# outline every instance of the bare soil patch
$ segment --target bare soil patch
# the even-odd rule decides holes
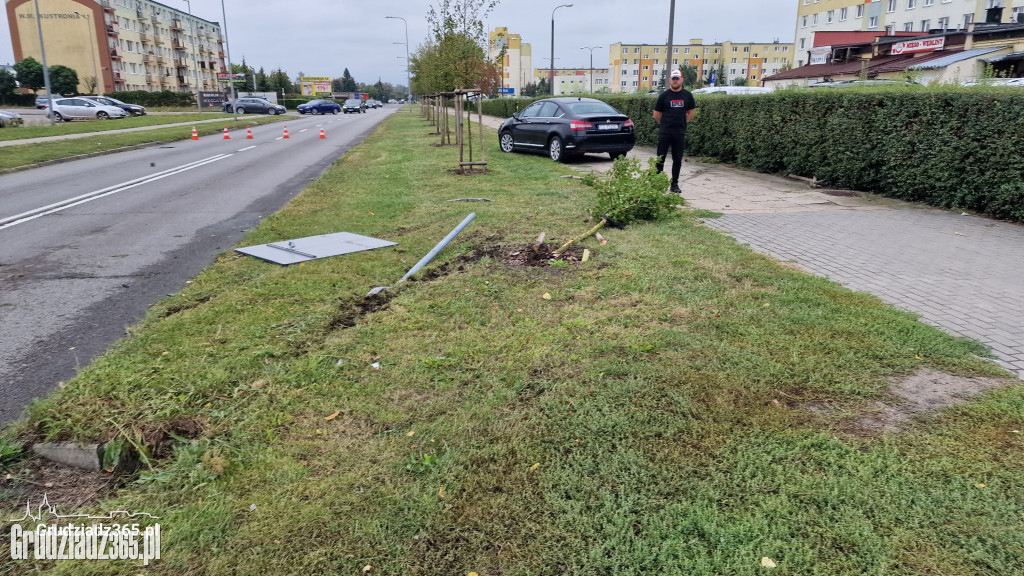
[[[24,510],[24,506],[31,501],[34,508],[41,503],[44,498],[61,513],[70,513],[92,504],[115,490],[123,476],[119,473],[97,472],[87,471],[55,464],[38,457],[34,457],[15,462],[4,468],[0,468],[0,502],[4,509]]]
[[[850,422],[850,431],[854,433],[868,434],[887,431],[899,431],[910,419],[916,415],[963,403],[988,390],[1006,385],[1006,381],[993,378],[968,377],[930,370],[921,370],[911,376],[891,383],[889,389],[894,398],[890,401],[876,403],[869,408],[870,412]],[[840,410],[814,403],[803,406],[815,412],[830,414]]]

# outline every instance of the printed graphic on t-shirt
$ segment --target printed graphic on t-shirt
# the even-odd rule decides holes
[[[681,108],[685,107],[685,100],[671,100],[670,103],[670,107],[673,108]]]

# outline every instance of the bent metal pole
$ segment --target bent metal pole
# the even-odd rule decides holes
[[[475,218],[476,214],[471,213],[453,230],[443,239],[425,256],[404,275],[397,283],[402,283],[428,263],[453,239]]]

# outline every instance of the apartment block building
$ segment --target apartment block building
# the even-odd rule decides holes
[[[191,16],[179,9],[148,0],[38,0],[47,64],[68,66],[77,72],[80,82],[78,89],[81,93],[129,90],[193,92],[222,90],[216,75],[226,71],[222,30],[218,23]],[[28,57],[43,61],[34,0],[6,0],[6,8],[16,62]],[[89,79],[95,79],[95,87],[91,88]]]
[[[593,93],[606,93],[611,92],[611,71],[607,68],[563,68],[554,70],[554,85],[553,96],[560,96]],[[536,69],[533,82],[539,83],[543,78],[544,82],[549,80],[550,69]]]
[[[489,58],[493,61],[504,53],[502,60],[502,86],[507,89],[512,89],[515,95],[521,95],[522,87],[531,82],[534,74],[532,62],[532,44],[522,42],[520,34],[510,34],[507,27],[496,27],[489,35]]]
[[[969,24],[976,22],[1001,23],[1024,22],[1024,0],[795,0],[798,4],[798,9],[795,38],[796,56],[795,67],[809,63],[808,50],[815,46],[813,36],[815,32],[853,31],[877,31],[880,36],[897,32],[936,32],[944,30],[966,30]]]
[[[766,43],[736,43],[728,41],[719,43],[705,44],[702,39],[690,39],[689,44],[675,45],[667,52],[666,45],[614,43],[609,47],[609,58],[611,77],[611,91],[615,93],[642,93],[657,89],[666,70],[666,59],[672,69],[687,65],[694,66],[700,77],[707,78],[712,70],[722,73],[715,83],[722,84],[730,83],[737,78],[744,78],[751,86],[760,83],[762,77],[793,67],[794,45],[776,42]]]

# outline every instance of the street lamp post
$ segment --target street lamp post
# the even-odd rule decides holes
[[[234,81],[234,75],[230,57],[229,43],[228,38],[228,31],[226,19],[226,11],[224,3],[224,0],[221,0],[222,8],[223,26],[225,45],[225,49],[227,60],[231,97],[232,101],[236,100],[235,86]],[[233,104],[232,107],[232,111],[234,115],[234,118],[237,122],[237,113]]]
[[[48,100],[47,116],[52,126],[54,124],[53,109],[54,100],[51,88],[50,80],[45,53],[38,0],[34,0],[38,33],[39,36],[45,89]]]
[[[182,0],[187,4],[187,8],[189,17],[191,34],[191,40],[193,60],[194,76],[195,82],[197,110],[201,111],[200,94],[200,89],[198,77],[198,68],[197,55],[195,45],[195,35],[196,37],[195,23],[191,13],[190,0]]]
[[[408,27],[406,19],[402,17],[386,16],[386,19],[401,19],[405,25],[405,36],[406,58],[407,84],[407,88],[408,94],[407,103],[411,105],[412,101],[411,86],[411,81],[409,61],[408,31]]]
[[[593,94],[593,75],[594,71],[593,64],[593,49],[597,49],[604,48],[601,46],[596,46],[594,47],[582,47],[579,49],[588,49],[590,52],[590,67],[589,71],[590,75],[590,93]]]
[[[552,10],[551,21],[551,57],[550,55],[551,67],[549,70],[549,87],[551,95],[554,96],[554,86],[553,82],[554,76],[554,61],[555,25],[554,15],[557,10],[562,7],[571,7],[574,5],[570,3],[557,6]]]

